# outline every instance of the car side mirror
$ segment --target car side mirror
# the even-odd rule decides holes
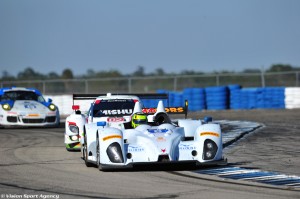
[[[48,102],[51,103],[52,101],[52,99],[50,98],[48,98]]]

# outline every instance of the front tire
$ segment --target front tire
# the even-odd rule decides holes
[[[97,134],[96,143],[96,151],[97,149],[96,153],[97,167],[100,171],[102,171],[102,167],[100,161],[100,145],[98,136]]]
[[[88,153],[87,146],[87,142],[86,133],[84,136],[83,154],[83,158],[85,162],[85,164],[87,167],[91,167],[94,165],[92,163],[88,162]]]

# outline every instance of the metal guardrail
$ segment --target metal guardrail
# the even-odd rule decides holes
[[[160,89],[172,91],[182,91],[184,88],[199,87],[220,86],[234,84],[238,84],[244,87],[265,87],[269,86],[284,87],[296,87],[300,86],[300,71],[293,72],[277,72],[267,73],[263,72],[259,73],[239,73],[217,74],[193,75],[154,76],[136,77],[105,78],[93,79],[67,79],[43,80],[1,81],[1,88],[14,86],[23,87],[33,87],[38,89],[44,93],[42,94],[54,94],[91,93],[105,93],[109,92],[128,93],[153,93]]]

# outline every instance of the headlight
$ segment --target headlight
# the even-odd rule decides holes
[[[78,136],[70,136],[71,140],[73,141],[77,141],[78,140]]]
[[[70,125],[69,128],[72,133],[74,133],[79,134],[79,130],[77,126]]]
[[[210,160],[214,158],[218,150],[218,146],[217,145],[214,141],[210,139],[206,139],[204,143],[203,155],[203,159],[206,160]]]
[[[110,144],[107,149],[106,151],[109,158],[111,162],[116,163],[123,163],[124,161],[121,148],[120,144],[116,142],[115,142],[111,144]]]
[[[48,108],[52,111],[55,111],[56,110],[56,106],[54,104],[50,104]]]
[[[213,148],[213,144],[211,143],[207,143],[206,145],[207,149],[212,149]]]
[[[11,106],[7,103],[6,104],[2,104],[2,108],[7,111],[11,110]]]

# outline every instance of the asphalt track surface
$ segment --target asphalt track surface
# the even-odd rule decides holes
[[[193,171],[205,168],[183,167],[172,167],[140,168],[130,171],[102,172],[95,168],[87,168],[84,164],[80,153],[66,151],[63,143],[64,133],[64,128],[25,128],[21,129],[13,128],[9,129],[0,129],[0,198],[131,198],[151,199],[162,198],[217,198],[228,199],[237,198],[241,199],[248,198],[254,199],[259,198],[300,198],[300,189],[292,189],[235,180],[224,179],[214,176],[198,174]],[[250,111],[211,111],[188,114],[193,118],[200,118],[209,115],[218,120],[226,119],[231,120],[252,121],[261,123],[266,126],[225,149],[225,155],[228,159],[230,165],[249,168],[256,168],[267,171],[273,171],[300,176],[300,121],[300,110],[254,110]]]

